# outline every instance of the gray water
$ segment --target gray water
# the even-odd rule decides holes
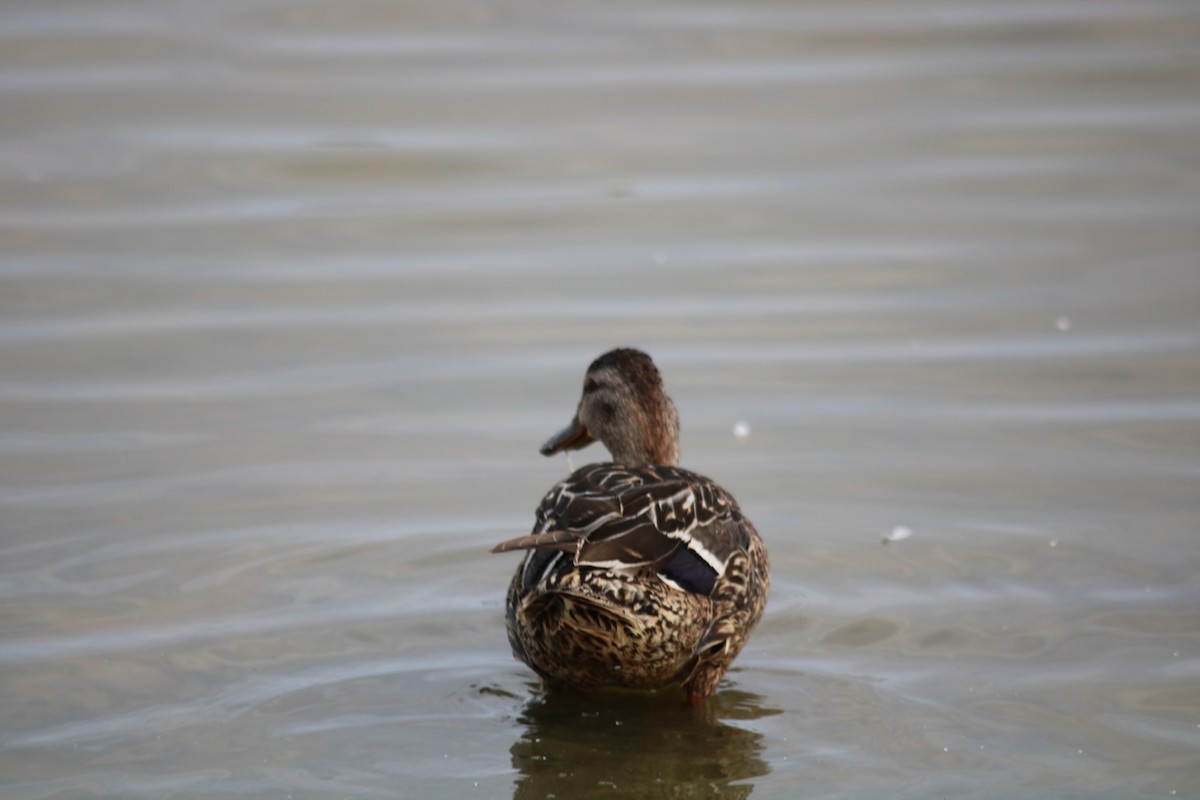
[[[0,796],[7,798],[387,798],[402,797],[1107,798],[1200,797],[1200,5],[1189,0],[906,2],[506,2],[15,0],[0,9]],[[489,545],[528,530],[537,500],[569,467],[535,451],[572,413],[585,365],[601,351],[624,343],[646,348],[658,361],[683,419],[683,463],[724,483],[766,537],[775,574],[768,614],[719,692],[703,709],[684,708],[680,694],[545,696],[507,650],[501,603],[516,557],[488,555]],[[604,459],[596,446],[573,463]]]

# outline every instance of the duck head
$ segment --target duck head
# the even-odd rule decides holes
[[[649,356],[642,351],[630,348],[620,348],[607,352],[592,363],[585,374],[582,394],[575,416],[567,426],[542,446],[541,453],[548,456],[561,451],[582,448],[595,441],[600,441],[610,452],[615,463],[628,466],[647,465],[677,465],[679,460],[679,422],[674,404],[666,394],[659,371]]]

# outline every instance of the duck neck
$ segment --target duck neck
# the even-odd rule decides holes
[[[630,420],[631,424],[618,431],[614,431],[610,439],[605,442],[615,463],[629,466],[652,465],[677,466],[680,457],[678,416],[673,404],[665,397],[663,402],[638,411]]]

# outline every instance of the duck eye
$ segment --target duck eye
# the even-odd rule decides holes
[[[587,393],[592,392],[598,389],[600,385],[594,378],[590,378],[586,380],[584,387],[584,392]]]

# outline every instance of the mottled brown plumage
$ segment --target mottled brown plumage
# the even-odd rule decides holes
[[[763,541],[729,494],[709,479],[679,467],[678,416],[651,358],[637,349],[617,349],[596,358],[586,373],[582,397],[573,421],[541,448],[545,456],[600,440],[613,455],[613,462],[584,466],[553,487],[539,505],[532,533],[498,544],[492,552],[528,551],[510,586],[506,603],[508,636],[515,656],[535,670],[547,686],[586,689],[608,686],[647,689],[682,683],[692,702],[711,695],[762,615],[769,589],[769,568]]]

